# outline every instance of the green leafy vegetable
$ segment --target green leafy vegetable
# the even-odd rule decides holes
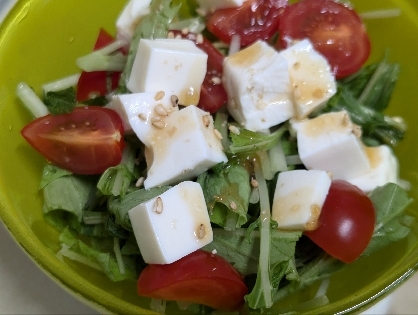
[[[47,215],[51,212],[57,210],[64,210],[74,215],[80,223],[83,217],[83,212],[89,200],[91,191],[95,189],[96,178],[92,176],[83,176],[71,174],[67,174],[59,169],[58,167],[47,165],[44,169],[43,176],[40,182],[43,182],[44,204],[43,210],[45,215]],[[57,173],[60,176],[56,176]]]
[[[51,114],[54,115],[69,113],[71,113],[75,107],[77,103],[75,90],[72,86],[68,88],[63,90],[57,91],[50,91],[44,94],[44,102],[48,109]]]
[[[132,280],[136,280],[137,275],[135,269],[133,260],[125,256],[122,257],[124,265],[123,273],[121,273],[118,263],[114,254],[110,251],[108,252],[99,250],[90,245],[88,245],[75,237],[67,227],[60,235],[60,241],[64,250],[60,250],[60,254],[83,263],[90,261],[91,264],[86,263],[91,266],[99,266],[102,271],[106,274],[109,279],[113,281]],[[80,256],[85,259],[76,259]],[[79,254],[77,255],[71,255],[71,253]]]
[[[101,176],[98,182],[97,187],[102,194],[112,196],[120,196],[124,198],[132,181],[135,179],[135,175],[133,173],[135,165],[136,155],[136,148],[129,144],[128,143],[123,152],[122,159],[121,163],[116,166],[108,168]]]
[[[384,247],[393,242],[400,240],[407,236],[410,231],[410,227],[414,218],[403,213],[412,200],[404,190],[397,185],[392,183],[389,183],[372,191],[369,196],[375,207],[377,216],[376,221],[377,223],[374,230],[373,236],[368,246],[362,255],[364,256]]]
[[[202,187],[205,198],[207,204],[211,222],[219,225],[223,227],[227,227],[231,230],[241,226],[247,222],[247,212],[251,190],[249,173],[244,166],[237,164],[228,164],[220,163],[210,170],[202,174],[198,177],[197,181]],[[231,219],[231,224],[227,219]]]
[[[270,134],[264,134],[259,132],[255,132],[245,129],[240,129],[240,134],[230,133],[230,136],[232,140],[232,144],[230,145],[228,153],[233,154],[253,154],[258,151],[265,151],[270,149],[277,144],[280,139],[285,131],[286,131],[286,127],[283,126],[274,132]]]

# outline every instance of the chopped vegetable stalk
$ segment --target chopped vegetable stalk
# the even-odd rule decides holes
[[[118,40],[108,45],[85,56],[81,57],[77,59],[77,66],[84,71],[88,72],[97,71],[122,71],[126,63],[127,57],[121,53],[116,51],[126,45],[125,41]]]
[[[362,19],[381,19],[397,17],[401,15],[401,9],[397,8],[392,8],[394,9],[378,10],[371,11],[365,12],[363,12],[359,14]]]
[[[44,84],[42,87],[43,93],[45,94],[49,92],[55,92],[67,89],[68,88],[76,86],[80,76],[80,74],[73,74],[75,75],[68,76],[58,80]]]
[[[271,165],[271,169],[274,174],[280,171],[285,171],[289,170],[287,165],[289,164],[284,152],[281,140],[279,140],[279,142],[268,151],[269,158]]]
[[[74,261],[77,261],[88,266],[93,268],[97,270],[101,270],[101,267],[96,263],[92,262],[87,258],[83,255],[69,249],[70,248],[66,245],[62,245],[62,248],[57,252],[56,256],[61,260],[63,260],[62,257],[66,257]]]
[[[201,33],[205,28],[206,27],[204,22],[201,17],[198,17],[194,18],[183,20],[176,22],[174,22],[169,25],[169,29],[172,30],[182,30],[187,29],[188,31],[189,32],[197,34]]]
[[[254,166],[255,176],[259,186],[258,187],[260,194],[260,249],[259,264],[256,283],[252,292],[245,297],[251,308],[259,308],[260,303],[267,308],[271,307],[273,303],[272,296],[272,285],[270,281],[270,248],[271,244],[270,235],[270,204],[267,185],[262,171],[258,161],[255,161]],[[263,299],[263,302],[259,301]]]
[[[106,212],[86,211],[84,211],[83,216],[83,223],[85,224],[92,225],[99,224],[103,224],[107,221],[108,217],[108,213]]]
[[[114,238],[114,251],[118,265],[120,273],[123,274],[125,274],[125,268],[121,252],[119,242],[119,238],[115,237]]]
[[[21,100],[28,111],[36,118],[42,117],[49,114],[49,111],[46,106],[42,101],[30,87],[24,82],[20,82],[17,86],[16,91],[17,96]]]

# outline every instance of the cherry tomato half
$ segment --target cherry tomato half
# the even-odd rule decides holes
[[[235,8],[231,8],[217,9],[214,13],[209,15],[207,21],[207,26],[208,30],[224,42],[229,44],[233,35],[240,35],[241,46],[247,46],[259,39],[264,40],[270,39],[276,32],[279,19],[283,9],[287,6],[288,0],[246,0],[242,6]]]
[[[365,27],[360,18],[355,11],[341,3],[331,0],[302,0],[287,7],[279,21],[279,29],[280,39],[278,47],[287,47],[290,40],[309,38],[317,51],[324,55],[328,60],[337,78],[342,78],[354,73],[362,66],[369,56],[370,52],[370,41],[365,29]]]
[[[362,253],[369,243],[373,233],[375,224],[375,209],[370,199],[357,187],[345,181],[337,180],[332,182],[329,192],[327,196],[320,215],[318,229],[311,231],[306,231],[305,234],[320,247],[332,256],[346,263],[353,262]]]
[[[221,81],[223,70],[223,63],[224,57],[212,44],[208,39],[202,37],[203,41],[199,40],[196,34],[192,33],[183,34],[181,31],[172,31],[174,36],[181,35],[183,39],[188,39],[194,41],[197,47],[204,51],[208,55],[207,66],[207,71],[201,87],[200,97],[198,107],[211,113],[214,113],[227,102],[227,95]]]
[[[227,311],[238,310],[244,303],[244,298],[248,290],[241,276],[226,260],[219,256],[202,250],[198,250],[171,264],[163,265],[149,265],[141,272],[137,283],[138,295],[160,299],[182,301],[207,305],[217,309]]]
[[[93,98],[106,95],[117,88],[119,81],[121,73],[119,72],[95,71],[91,72],[87,72],[83,71],[80,76],[79,81],[78,79],[76,98],[78,102],[82,102]],[[100,29],[100,31],[94,47],[94,50],[100,49],[113,42],[114,38],[103,29]]]
[[[68,114],[56,115],[46,115],[35,120],[23,128],[21,132],[24,138],[39,152],[47,159],[58,166],[77,174],[101,174],[109,167],[114,166],[120,163],[122,156],[122,151],[124,146],[122,122],[117,113],[110,109],[92,106],[88,107],[76,107],[73,112]]]

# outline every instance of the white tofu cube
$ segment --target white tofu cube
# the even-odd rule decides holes
[[[173,112],[178,111],[178,106],[171,101],[171,96],[163,91],[159,91],[157,92],[136,93],[130,94],[121,94],[113,96],[111,102],[106,107],[113,109],[118,113],[122,120],[124,128],[125,134],[136,133],[140,139],[146,140],[147,139],[145,135],[148,134],[150,129],[153,128],[152,123],[154,121],[165,118]],[[143,143],[147,145],[151,144]]]
[[[218,9],[237,7],[238,7],[242,6],[245,1],[246,0],[197,0],[197,2],[202,13],[209,13],[213,12]]]
[[[223,150],[219,133],[214,129],[212,116],[208,113],[194,106],[190,106],[169,115],[166,119],[159,121],[162,125],[153,126],[149,133],[143,136],[139,135],[141,141],[148,146],[147,158],[148,172],[144,185],[146,189],[157,186],[176,183],[185,180],[193,178],[197,176],[220,162],[226,162],[227,158]]]
[[[384,145],[376,147],[364,147],[370,163],[371,169],[367,172],[354,178],[352,178],[347,181],[356,186],[366,193],[368,193],[378,186],[382,186],[388,183],[397,183],[399,176],[399,162],[389,146]]]
[[[307,169],[311,169],[328,171],[332,173],[334,179],[338,179],[347,180],[358,176],[370,170],[370,164],[363,145],[358,137],[360,132],[360,127],[353,124],[350,119],[346,111],[334,112],[321,115],[313,119],[298,121],[291,120],[292,127],[296,130],[299,155],[301,160]]]
[[[276,221],[279,229],[294,229],[313,230],[317,228],[319,217],[331,184],[331,180],[327,172],[316,170],[295,170],[283,172],[279,174],[273,201],[272,212],[272,219]]]
[[[116,22],[117,34],[117,39],[125,41],[129,44],[131,42],[134,32],[140,21],[143,16],[150,14],[150,6],[151,0],[130,0],[125,6],[118,18]]]
[[[135,207],[128,212],[134,233],[140,250],[145,262],[149,264],[169,264],[191,253],[212,242],[213,238],[213,234],[207,209],[203,193],[200,184],[186,180],[157,197]]]
[[[287,63],[277,52],[266,43],[262,41],[258,41],[250,46],[232,55],[225,58],[224,62],[223,83],[228,96],[228,111],[238,123],[242,124],[244,128],[254,131],[258,131],[265,130],[271,127],[279,124],[293,117],[294,113],[292,102],[292,94]]]
[[[207,64],[207,54],[195,46],[195,43],[189,40],[177,39],[157,39],[153,40],[141,39],[139,45],[130,77],[127,84],[128,89],[132,92],[142,92],[165,91],[171,95],[177,95],[180,105],[197,105],[200,97],[200,89],[206,74]]]
[[[336,93],[336,84],[335,77],[327,60],[313,48],[313,46],[309,40],[305,39],[280,52],[280,54],[288,63],[288,67],[290,78],[293,88],[293,99],[296,117],[303,118],[307,116],[313,111],[324,104]]]

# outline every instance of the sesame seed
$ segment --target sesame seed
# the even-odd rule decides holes
[[[89,120],[88,122],[87,120],[85,123],[86,126],[89,126],[90,124]]]
[[[151,118],[151,122],[157,122],[162,120],[162,117],[158,116],[155,116]]]
[[[157,101],[161,100],[165,95],[165,92],[163,91],[159,91],[159,93],[158,91],[154,97],[154,100]]]
[[[163,211],[163,203],[161,197],[157,197],[157,198],[153,206],[153,211],[157,213],[157,214],[161,214]]]
[[[330,179],[333,179],[333,173],[329,171],[326,172]]]
[[[158,115],[162,116],[166,116],[168,115],[167,111],[162,104],[158,104],[154,109],[155,113]]]
[[[207,14],[207,10],[201,8],[197,8],[199,9],[196,9],[196,12],[198,15],[203,17],[204,16]]]
[[[217,250],[215,249],[213,250],[212,251],[213,256],[214,255],[217,254]]]
[[[175,39],[182,39],[182,36],[179,34],[178,33],[175,37]]]
[[[138,115],[138,118],[144,121],[146,120],[146,115],[142,113]]]
[[[237,208],[237,207],[236,203],[232,201],[232,203],[231,201],[229,205],[232,210],[236,210]]]
[[[165,127],[166,125],[164,121],[155,121],[151,123],[153,124],[152,125],[157,128],[160,129],[166,128]]]
[[[140,177],[135,184],[135,187],[141,187],[143,184],[145,179],[144,177]]]
[[[196,44],[202,44],[204,39],[202,34],[198,34],[196,40]]]
[[[216,129],[214,129],[214,133],[217,139],[218,138],[220,140],[224,139],[223,138],[220,132]]]
[[[231,98],[230,103],[231,108],[235,109],[238,108],[237,104],[235,100],[236,99],[232,99]]]
[[[352,131],[354,135],[358,138],[360,138],[362,135],[362,130],[361,126],[357,125],[354,125]]]
[[[203,124],[206,126],[204,127],[209,127],[210,125],[210,116],[208,115],[204,115],[202,118]]]
[[[169,33],[168,31],[167,38],[170,39],[174,39],[174,37],[175,37],[173,32],[171,30]]]
[[[189,33],[189,29],[187,28],[183,28],[181,31],[181,32],[183,35],[187,35]]]
[[[231,131],[230,132],[235,134],[238,135],[240,134],[240,129],[237,127],[233,125],[231,125],[227,128]]]
[[[212,84],[217,85],[221,84],[222,82],[221,78],[217,77],[212,77],[210,81],[211,81]]]
[[[179,102],[179,100],[177,96],[176,95],[172,95],[170,99],[171,99],[171,102],[173,107],[177,107]]]
[[[342,119],[342,124],[345,128],[346,127],[349,125],[350,119],[347,113],[344,113],[344,115]]]
[[[259,186],[259,185],[258,181],[254,178],[251,179],[251,184],[254,188],[258,188]]]
[[[206,236],[206,232],[205,225],[204,224],[200,224],[197,230],[197,237],[200,239],[204,238],[205,234]]]

